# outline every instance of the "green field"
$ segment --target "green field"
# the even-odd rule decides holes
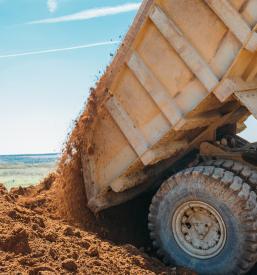
[[[42,180],[46,176],[51,172],[55,170],[57,161],[57,155],[37,155],[39,156],[32,155],[26,156],[0,156],[0,183],[3,183],[7,189],[20,186],[24,187],[34,185]]]

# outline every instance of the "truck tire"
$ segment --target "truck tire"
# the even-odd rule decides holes
[[[257,194],[257,170],[248,166],[248,165],[242,163],[238,161],[222,159],[212,159],[199,164],[202,166],[213,166],[225,169],[226,170],[230,171],[242,178],[246,182],[249,184],[253,191],[254,190]]]
[[[199,274],[244,274],[255,264],[257,247],[257,223],[254,222],[257,215],[257,209],[256,196],[255,192],[251,191],[250,186],[240,177],[231,172],[221,168],[217,168],[213,166],[198,166],[196,167],[187,169],[170,178],[161,186],[159,190],[153,198],[149,214],[149,224],[150,236],[153,241],[153,246],[157,248],[157,253],[167,263],[186,267],[195,271]]]

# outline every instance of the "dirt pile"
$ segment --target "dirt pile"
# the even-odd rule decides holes
[[[152,258],[131,245],[127,245],[119,246],[100,238],[95,234],[91,233],[60,220],[61,216],[58,217],[56,208],[52,208],[54,204],[51,200],[51,195],[47,196],[54,190],[47,190],[46,181],[35,188],[25,189],[20,188],[8,193],[4,187],[0,185],[0,274],[65,274],[69,272],[83,274],[191,274],[181,270],[176,270],[164,266],[161,262],[156,259]],[[46,205],[50,202],[49,206]]]
[[[17,202],[25,207],[30,209],[39,214],[42,214],[54,219],[59,219],[89,232],[96,234],[100,237],[119,244],[124,244],[129,243],[139,247],[144,247],[148,253],[152,252],[151,242],[149,236],[147,225],[148,211],[151,200],[152,194],[145,194],[125,204],[111,208],[100,213],[96,217],[87,207],[85,190],[80,168],[79,158],[74,158],[60,170],[59,175],[52,174],[37,186],[32,188],[12,190],[12,194],[17,197]],[[61,163],[60,167],[65,164]]]

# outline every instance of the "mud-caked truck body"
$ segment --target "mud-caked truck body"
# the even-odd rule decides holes
[[[91,96],[88,106],[89,123],[82,156],[83,172],[88,203],[91,210],[96,212],[127,201],[148,190],[159,189],[153,198],[149,213],[149,223],[150,235],[159,254],[169,263],[188,267],[202,274],[239,274],[247,272],[257,260],[257,206],[256,202],[257,180],[257,146],[237,136],[245,127],[244,122],[251,114],[257,118],[257,6],[257,0],[144,0],[137,16],[114,59]]]

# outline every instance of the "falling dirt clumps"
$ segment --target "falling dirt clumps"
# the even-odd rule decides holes
[[[96,216],[87,208],[87,204],[84,180],[82,173],[81,155],[87,153],[80,150],[91,150],[87,146],[88,142],[86,132],[94,121],[91,116],[95,111],[94,96],[92,96],[86,112],[82,114],[70,136],[61,158],[56,172],[51,174],[35,187],[13,189],[8,193],[2,186],[0,197],[0,273],[43,274],[65,274],[69,273],[86,274],[194,274],[181,268],[167,267],[159,260],[154,257],[147,229],[147,212],[151,196],[145,196],[123,205],[104,211]]]
[[[16,194],[23,190],[24,194],[33,192],[28,189],[13,190],[9,194],[1,184],[0,190],[0,272],[2,274],[65,274],[69,273],[88,274],[190,274],[183,270],[176,270],[164,266],[159,260],[152,258],[131,245],[125,245],[119,246],[102,239],[95,235],[58,219],[56,216],[51,218],[45,213],[38,211],[42,205],[35,207],[35,200],[31,205],[27,202],[26,207],[22,202],[23,195]],[[42,189],[42,185],[34,189],[35,193]]]
[[[145,194],[125,204],[111,208],[95,215],[88,209],[85,185],[87,177],[84,165],[82,174],[82,162],[81,157],[92,153],[91,135],[97,113],[108,91],[100,80],[97,90],[92,90],[85,110],[76,122],[60,159],[56,172],[51,174],[35,187],[13,189],[8,193],[2,185],[0,189],[0,273],[14,274],[65,274],[69,273],[88,274],[194,274],[183,269],[165,266],[161,261],[156,258],[150,242],[147,226],[147,214],[152,194]]]
[[[84,182],[87,177],[82,174],[82,163],[81,156],[86,156],[90,151],[90,129],[93,125],[99,103],[102,97],[95,96],[96,91],[92,90],[86,109],[75,123],[74,128],[68,139],[56,172],[51,174],[35,187],[12,189],[8,194],[3,187],[0,199],[0,216],[1,220],[0,229],[1,235],[0,252],[0,273],[9,272],[27,272],[31,274],[64,274],[68,272],[83,274],[193,274],[179,268],[167,267],[156,258],[152,248],[147,227],[147,216],[151,195],[145,195],[125,204],[106,210],[95,216],[87,207],[87,199]]]

